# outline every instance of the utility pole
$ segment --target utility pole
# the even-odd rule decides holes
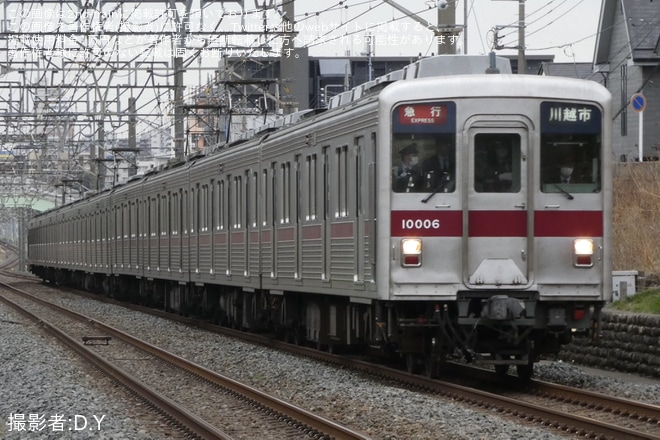
[[[518,45],[515,47],[507,47],[498,45],[498,38],[497,31],[512,26],[497,26],[495,29],[494,40],[494,47],[496,50],[517,48],[518,52],[518,74],[526,74],[525,45],[525,0],[513,0],[518,1],[519,7],[519,15],[517,29],[518,27]],[[509,0],[491,0],[494,1],[511,1]]]
[[[464,20],[463,37],[464,41],[463,48],[463,54],[467,54],[468,52],[468,28],[467,24],[468,18],[468,3],[469,2],[465,1],[463,2],[464,6]]]
[[[365,35],[365,51],[360,54],[367,56],[368,62],[368,81],[371,81],[373,76],[373,58],[375,54],[374,48],[375,44],[374,38],[372,34],[367,34],[369,35]]]
[[[433,32],[438,41],[438,54],[455,54],[456,50],[455,45],[458,35],[462,30],[463,26],[456,24],[455,15],[456,8],[454,0],[452,2],[441,0],[436,1],[435,6],[438,10],[438,25],[433,25],[408,9],[398,4],[393,0],[382,0],[386,3],[422,25],[427,29]]]
[[[282,1],[281,8],[283,41],[280,59],[280,71],[279,100],[278,105],[282,106],[281,110],[285,114],[291,113],[309,108],[309,85],[308,81],[309,75],[308,48],[296,48],[294,42],[294,38],[297,34],[295,26],[295,0]]]
[[[184,16],[181,17],[176,6],[176,0],[169,0],[170,10],[174,12],[175,16],[175,22],[178,26],[178,39],[173,39],[172,56],[172,61],[174,72],[174,98],[173,107],[174,113],[174,153],[175,159],[182,160],[187,152],[184,151],[185,139],[184,116],[183,105],[184,107],[184,74],[185,70],[184,63],[183,54],[185,54],[185,43],[190,23],[190,13],[192,5],[192,0],[185,0],[184,7]]]
[[[456,21],[456,1],[446,2],[441,1],[437,3],[437,30],[435,31],[435,36],[437,39],[438,46],[437,51],[438,54],[456,54],[456,43],[458,40],[458,34],[461,30],[457,28]]]
[[[525,46],[525,0],[519,0],[519,7],[518,38],[519,42],[518,47],[518,74],[526,74]]]

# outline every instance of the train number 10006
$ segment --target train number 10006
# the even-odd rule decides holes
[[[440,219],[401,219],[401,226],[403,230],[409,230],[416,229],[414,230],[425,229],[440,229]]]

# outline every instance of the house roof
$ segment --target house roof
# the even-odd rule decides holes
[[[609,62],[610,50],[612,43],[612,37],[617,26],[625,26],[625,33],[627,40],[624,55],[632,55],[633,62],[660,62],[660,1],[656,0],[603,0],[601,10],[595,54],[595,64],[605,64]],[[620,8],[621,15],[617,15],[617,8]]]
[[[539,74],[550,76],[570,77],[571,78],[586,79],[600,81],[600,75],[594,73],[592,67],[592,63],[588,62],[584,63],[565,63],[543,62],[540,67]]]

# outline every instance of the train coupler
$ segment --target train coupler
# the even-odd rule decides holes
[[[482,316],[488,319],[496,321],[513,320],[524,316],[525,310],[519,300],[503,295],[496,295],[487,299],[482,302],[483,310]]]

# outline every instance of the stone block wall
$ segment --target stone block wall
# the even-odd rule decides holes
[[[601,327],[601,338],[594,340],[583,338],[574,338],[573,342],[565,346],[560,353],[559,358],[565,362],[570,362],[601,369],[618,371],[652,377],[660,378],[660,316],[628,313],[606,310],[602,312]]]

